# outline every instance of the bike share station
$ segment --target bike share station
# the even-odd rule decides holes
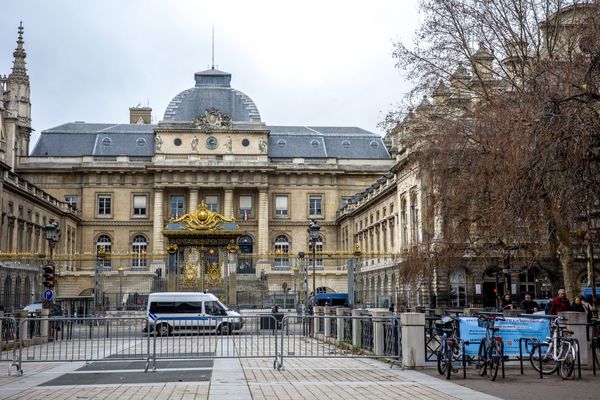
[[[500,369],[505,379],[505,362],[519,362],[520,374],[524,374],[523,363],[528,361],[539,374],[539,378],[556,373],[564,379],[571,379],[576,365],[578,378],[581,378],[581,362],[589,364],[587,346],[580,346],[580,337],[587,344],[587,321],[585,313],[569,312],[560,313],[556,316],[520,314],[518,310],[512,310],[505,314],[493,312],[476,312],[473,316],[429,317],[430,328],[426,330],[426,361],[433,361],[437,358],[438,372],[450,379],[452,372],[458,372],[457,366],[462,366],[463,378],[467,378],[466,371],[467,365],[475,365],[480,375],[495,380]],[[590,354],[594,371],[596,376],[596,358]]]

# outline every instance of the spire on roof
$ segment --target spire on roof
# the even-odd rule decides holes
[[[23,46],[24,43],[23,38],[23,26],[21,20],[18,30],[18,34],[17,47],[13,53],[14,58],[12,71],[9,75],[9,79],[20,79],[27,80],[28,78],[25,59],[27,55]]]

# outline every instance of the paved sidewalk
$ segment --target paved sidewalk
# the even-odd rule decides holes
[[[141,370],[120,370],[113,372],[107,369],[98,368],[87,371],[83,362],[61,363],[38,363],[24,364],[25,375],[20,377],[6,375],[7,363],[0,363],[0,371],[4,371],[0,379],[0,399],[15,400],[39,400],[72,399],[99,400],[128,399],[185,400],[192,399],[229,400],[319,399],[361,400],[376,399],[463,399],[492,400],[496,398],[453,383],[440,380],[415,371],[405,371],[374,360],[352,359],[296,359],[288,358],[284,372],[273,370],[273,359],[215,359],[210,381],[175,382],[123,383],[103,384],[82,384],[81,374],[103,374],[124,375],[129,373],[144,374]],[[70,385],[48,386],[43,384],[60,377],[75,376]],[[174,368],[173,371],[189,372],[190,368]],[[169,368],[160,368],[158,372],[166,372]]]

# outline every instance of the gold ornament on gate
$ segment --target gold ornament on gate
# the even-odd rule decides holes
[[[208,265],[208,269],[207,273],[208,283],[211,286],[216,286],[220,284],[222,279],[221,276],[221,269],[219,264],[214,262]]]
[[[197,210],[186,214],[179,218],[171,221],[173,223],[187,223],[180,229],[187,230],[196,230],[200,231],[205,230],[216,230],[221,229],[220,223],[225,222],[235,222],[235,218],[227,218],[210,210],[202,200]]]
[[[183,274],[184,278],[184,284],[187,286],[191,287],[196,285],[198,280],[198,277],[197,270],[194,264],[190,263],[186,263],[184,266]]]

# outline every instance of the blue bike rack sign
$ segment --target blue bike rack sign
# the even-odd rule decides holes
[[[496,321],[494,326],[500,330],[496,333],[496,337],[501,337],[504,343],[504,354],[508,356],[519,356],[519,338],[534,338],[543,342],[550,334],[550,319],[544,318],[510,317],[506,317],[504,321]],[[477,317],[460,317],[460,338],[470,343],[466,348],[465,353],[470,356],[476,356],[478,353],[480,340],[485,336],[485,328],[478,326]],[[528,351],[523,347],[523,354]]]
[[[55,295],[53,291],[54,290],[46,289],[43,296],[46,301],[51,301],[54,299]]]

